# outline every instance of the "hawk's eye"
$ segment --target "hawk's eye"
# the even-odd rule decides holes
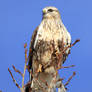
[[[49,12],[53,12],[53,10],[52,9],[48,9]]]

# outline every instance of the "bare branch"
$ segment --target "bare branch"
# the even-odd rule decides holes
[[[23,75],[22,82],[22,89],[24,86],[24,82],[25,72],[27,68],[26,66],[27,64],[27,47],[26,49],[27,44],[24,44],[25,52],[25,62]]]
[[[13,80],[13,81],[18,88],[20,89],[20,87],[14,78],[12,74],[12,73],[8,67],[8,70]]]
[[[73,72],[73,75],[69,77],[68,81],[66,82],[64,86],[67,86],[71,80],[76,74],[77,73]]]
[[[13,64],[12,66],[16,73],[17,72],[18,73],[23,77],[23,75],[18,69],[17,70]]]
[[[58,70],[61,69],[68,68],[75,67],[75,65],[72,65],[68,66],[62,66],[58,68]]]
[[[80,41],[80,39],[77,39],[74,43],[65,48],[64,47],[63,53],[65,53],[65,51],[69,48],[73,47],[76,43]]]

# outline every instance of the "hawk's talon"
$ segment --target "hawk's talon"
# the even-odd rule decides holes
[[[59,54],[58,51],[55,52],[56,56],[60,55]]]
[[[37,71],[38,72],[42,72],[42,65],[40,63]]]

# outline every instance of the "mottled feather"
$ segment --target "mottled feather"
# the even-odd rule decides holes
[[[60,14],[57,8],[53,7],[47,7],[43,9],[43,16],[41,24],[36,29],[33,34],[31,42],[30,47],[31,52],[29,52],[29,64],[30,68],[32,68],[34,74],[36,72],[39,67],[39,64],[41,64],[43,68],[43,70],[45,69],[45,72],[49,73],[53,73],[55,71],[54,66],[50,65],[52,64],[56,65],[57,64],[57,60],[55,54],[55,52],[60,53],[60,45],[61,47],[63,42],[64,46],[65,47],[66,47],[70,45],[71,43],[71,37],[69,33],[62,22],[60,15]],[[70,49],[69,48],[63,56],[63,60],[62,64],[65,61],[69,53]],[[45,67],[49,66],[50,67],[46,68]]]
[[[29,51],[29,55],[28,60],[29,58],[29,63],[28,66],[29,64],[29,69],[33,68],[32,67],[32,60],[34,48],[34,42],[37,34],[38,26],[34,31],[32,35],[30,44]]]

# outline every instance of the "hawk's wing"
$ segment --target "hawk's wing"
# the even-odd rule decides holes
[[[39,25],[34,31],[31,39],[29,50],[29,55],[28,60],[29,58],[28,65],[29,69],[33,68],[32,67],[32,60],[34,48],[34,44],[37,33]]]

